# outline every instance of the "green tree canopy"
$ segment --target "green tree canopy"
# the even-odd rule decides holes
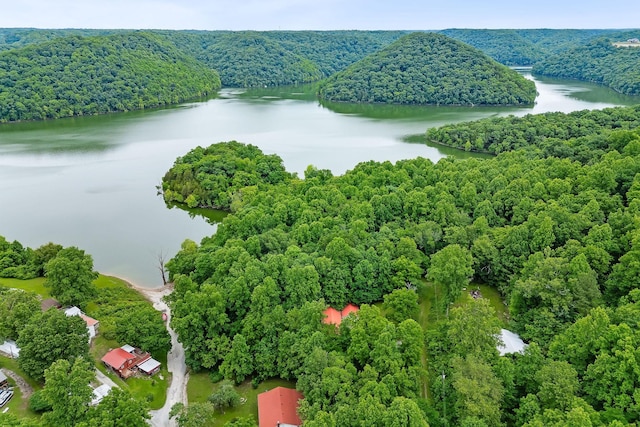
[[[92,257],[76,247],[71,247],[60,250],[55,257],[45,264],[45,273],[46,277],[45,286],[49,288],[52,296],[56,298],[63,305],[76,305],[83,307],[90,299],[96,295],[95,286],[93,282],[98,276],[97,272],[93,271],[93,261]]]

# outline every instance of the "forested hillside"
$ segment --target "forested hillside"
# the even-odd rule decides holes
[[[414,33],[403,37],[378,53],[374,54],[336,74],[320,84],[318,95],[322,100],[342,102],[415,104],[448,105],[517,105],[533,103],[536,95],[535,85],[514,71],[494,61],[478,50],[446,36],[433,33]]]
[[[598,37],[619,33],[621,30],[575,29],[446,29],[438,32],[469,44],[479,49],[500,63],[511,66],[527,66],[532,65],[549,56],[557,55],[567,50],[581,46]]]
[[[487,152],[493,154],[522,149],[532,150],[545,156],[579,159],[585,162],[602,154],[604,149],[622,149],[621,145],[611,145],[601,134],[616,130],[625,130],[634,129],[640,126],[640,106],[621,108],[609,108],[601,110],[583,110],[567,114],[555,112],[517,117],[489,118],[466,123],[452,124],[430,129],[426,132],[427,139],[433,142],[469,151]]]
[[[634,47],[615,47],[612,42],[618,39],[601,38],[585,46],[572,49],[556,56],[550,57],[536,64],[531,71],[535,74],[560,78],[574,79],[598,83],[609,87],[621,93],[628,95],[640,95],[640,48]]]
[[[143,32],[135,32],[85,38],[71,36],[0,53],[0,122],[54,118],[140,109],[172,104],[213,93],[220,87],[218,74],[191,58],[179,52],[159,36]]]
[[[308,59],[289,51],[276,42],[258,34],[249,32],[222,36],[219,41],[208,48],[204,55],[205,62],[220,73],[221,81],[224,86],[239,87],[273,86],[305,83],[318,80],[323,76],[316,64]]]
[[[489,30],[467,29],[447,29],[439,32],[443,34],[466,43],[482,51],[489,56],[502,64],[510,66],[528,66],[533,64],[545,56],[545,50],[537,46],[529,40],[522,36],[515,30]]]
[[[295,379],[305,398],[301,411],[308,425],[389,425],[402,410],[417,425],[457,425],[508,426],[627,425],[640,420],[632,399],[640,383],[640,375],[633,367],[640,363],[640,354],[632,343],[640,341],[637,218],[640,159],[640,132],[630,119],[638,110],[620,108],[604,115],[627,117],[627,124],[615,131],[605,122],[591,125],[592,139],[583,136],[565,137],[578,154],[592,149],[592,140],[599,140],[599,147],[585,160],[578,155],[559,158],[539,150],[516,150],[488,160],[441,160],[436,164],[421,158],[393,163],[365,162],[340,177],[309,166],[302,179],[250,191],[239,190],[234,213],[224,218],[215,235],[199,244],[188,241],[168,266],[176,286],[172,298],[173,324],[186,348],[189,366],[214,370],[233,380],[276,377]],[[510,308],[510,325],[530,344],[524,355],[500,357],[496,349],[499,324],[493,308],[482,298],[459,305],[470,278],[498,289]],[[327,304],[340,308],[349,302],[363,304],[360,314],[342,325],[338,336],[320,323],[320,312]],[[421,332],[412,307],[417,297],[410,284],[433,287],[431,304],[442,314]],[[559,129],[568,125],[560,117],[549,116],[528,126],[540,131],[557,119]],[[426,334],[428,381],[422,375],[420,335]],[[511,124],[509,117],[500,124],[508,135]],[[384,300],[383,310],[366,305]]]

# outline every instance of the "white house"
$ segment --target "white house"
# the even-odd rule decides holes
[[[89,333],[89,343],[95,337],[98,331],[99,321],[90,317],[85,314],[76,306],[73,306],[63,310],[67,316],[78,316],[82,318],[85,322],[87,326],[87,329]]]

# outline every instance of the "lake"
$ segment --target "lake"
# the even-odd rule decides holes
[[[363,161],[393,161],[421,156],[435,161],[448,155],[470,156],[463,152],[405,142],[406,136],[423,133],[429,127],[486,117],[558,111],[565,112],[639,103],[640,99],[620,95],[610,90],[590,84],[535,78],[539,94],[536,105],[528,108],[368,106],[318,103],[311,87],[246,90],[223,89],[215,98],[167,109],[40,122],[0,125],[0,235],[34,248],[51,241],[66,246],[77,246],[93,256],[96,271],[121,277],[142,286],[156,287],[162,284],[157,262],[159,254],[172,257],[186,238],[197,241],[215,232],[215,212],[207,220],[203,211],[189,213],[180,209],[166,207],[156,188],[174,160],[196,146],[231,140],[254,144],[268,154],[275,153],[281,156],[287,169],[301,175],[309,164],[341,174]],[[530,79],[527,70],[520,71]]]

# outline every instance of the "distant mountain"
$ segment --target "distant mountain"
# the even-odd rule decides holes
[[[210,94],[221,88],[218,74],[189,56],[183,54],[160,36],[144,32],[131,32],[92,37],[68,36],[0,53],[0,122],[45,119],[134,110],[173,104]]]
[[[536,95],[535,84],[516,72],[490,58],[479,50],[468,45],[443,35],[434,33],[414,33],[403,37],[380,51],[352,65],[321,83],[319,89],[319,97],[324,100],[340,102],[452,105],[520,105],[533,103]]]
[[[631,43],[623,47],[617,47],[614,42],[623,42],[629,39],[640,37],[640,30],[632,33],[622,33],[616,39],[606,38],[601,38],[593,41],[587,45],[569,50],[559,55],[547,58],[534,66],[532,70],[534,74],[560,78],[574,79],[598,83],[609,87],[618,92],[628,95],[640,96],[640,44]]]

